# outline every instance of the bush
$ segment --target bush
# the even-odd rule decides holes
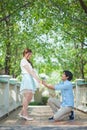
[[[43,102],[39,102],[33,101],[35,102],[32,102],[28,105],[33,105],[31,106],[38,105],[44,105]]]
[[[29,105],[46,105],[47,103],[48,97],[42,97],[42,101],[41,102],[37,102],[35,101],[30,103]]]
[[[42,97],[42,101],[43,105],[46,105],[47,103],[48,97]]]

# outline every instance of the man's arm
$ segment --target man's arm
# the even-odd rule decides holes
[[[42,84],[48,88],[54,90],[55,90],[55,87],[53,85],[49,85],[44,81],[42,81]]]
[[[49,85],[44,81],[42,81],[42,84],[48,88],[50,89],[57,90],[62,90],[66,89],[66,90],[72,87],[73,86],[69,83],[63,83],[65,84],[60,83],[55,85],[56,86],[50,85]]]

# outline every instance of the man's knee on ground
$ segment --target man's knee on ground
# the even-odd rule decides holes
[[[70,112],[64,113],[58,112],[54,115],[54,119],[55,121],[59,121],[65,118],[69,117],[71,110]]]
[[[58,116],[54,115],[54,120],[56,121],[60,121],[66,117],[69,115],[64,116],[66,115],[58,115],[60,116],[56,115]]]

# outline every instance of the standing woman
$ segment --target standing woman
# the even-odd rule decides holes
[[[38,83],[40,83],[40,79],[39,78],[36,74],[33,68],[32,67],[31,62],[30,64],[29,60],[32,54],[32,51],[30,49],[26,48],[23,53],[23,59],[21,61],[20,65],[22,73],[22,80],[20,90],[20,92],[23,96],[23,106],[21,112],[20,111],[19,116],[27,120],[33,120],[33,118],[30,118],[28,115],[28,110],[27,112],[28,105],[32,99],[33,96],[36,89],[35,79]]]

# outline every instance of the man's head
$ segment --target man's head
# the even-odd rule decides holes
[[[73,77],[73,75],[70,71],[66,70],[63,71],[62,80],[66,81],[64,80],[67,80],[71,81]]]

